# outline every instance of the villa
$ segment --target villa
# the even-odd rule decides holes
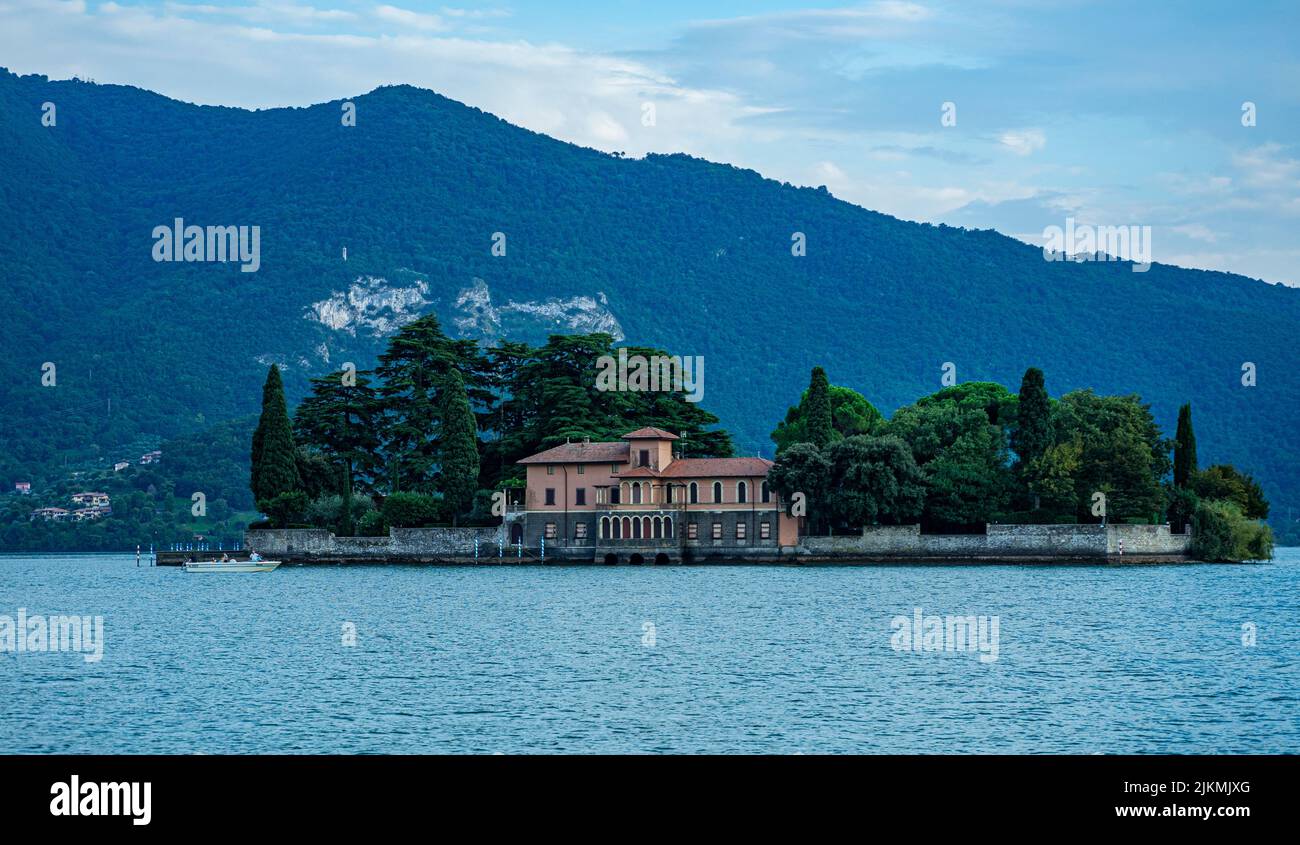
[[[108,494],[101,492],[80,492],[70,497],[72,501],[85,507],[98,507],[110,505],[110,498]]]
[[[766,479],[773,462],[760,458],[682,458],[675,449],[679,436],[650,426],[624,434],[620,441],[565,443],[518,461],[527,468],[524,494],[506,515],[510,542],[531,549],[545,548],[548,557],[608,563],[677,563],[708,558],[745,558],[775,556],[798,543],[797,519],[791,517]]]

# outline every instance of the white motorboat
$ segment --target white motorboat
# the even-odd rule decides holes
[[[280,561],[261,560],[257,561],[246,560],[242,561],[237,560],[219,561],[209,561],[187,562],[182,565],[185,572],[240,573],[271,572],[280,565]]]

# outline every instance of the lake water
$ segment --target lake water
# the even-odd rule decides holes
[[[95,753],[405,752],[409,753],[652,752],[839,753],[1231,753],[1300,752],[1300,549],[1283,549],[1273,564],[1245,566],[497,567],[293,567],[258,575],[192,575],[173,568],[136,568],[132,556],[0,556],[0,616],[74,614],[104,617],[104,651],[97,663],[71,652],[0,652],[0,751]],[[923,615],[974,615],[998,618],[998,652],[895,650],[894,617],[912,618],[919,606]],[[355,645],[345,645],[345,622],[355,626]]]

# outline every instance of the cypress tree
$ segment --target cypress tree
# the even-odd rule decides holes
[[[1191,407],[1189,403],[1183,405],[1179,411],[1175,440],[1173,469],[1174,483],[1176,487],[1187,487],[1191,479],[1198,470],[1196,442],[1191,419]]]
[[[1018,458],[1016,470],[1022,483],[1031,487],[1035,480],[1031,469],[1042,457],[1052,444],[1051,407],[1042,370],[1031,366],[1024,373],[1019,393],[1019,415],[1018,424],[1011,436],[1011,445]],[[1034,510],[1038,508],[1039,501],[1036,493],[1031,493]]]
[[[455,525],[459,516],[470,509],[477,486],[480,467],[475,419],[470,406],[463,378],[458,369],[452,368],[446,377],[441,391],[440,412],[441,421],[440,466],[441,487],[447,512]]]
[[[256,500],[258,496],[258,477],[262,454],[262,445],[268,420],[267,407],[272,404],[274,395],[283,396],[283,386],[280,372],[276,364],[272,364],[264,383],[262,395],[262,409],[258,424],[253,434],[251,446],[250,479],[250,487]]]
[[[827,376],[823,368],[817,365],[812,371],[806,406],[807,432],[810,441],[819,448],[825,448],[832,440],[834,436],[829,384]]]
[[[263,407],[258,429],[261,436],[254,445],[256,456],[253,477],[255,499],[260,503],[267,502],[282,494],[301,491],[302,485],[295,458],[295,446],[278,366],[272,365],[264,391]]]

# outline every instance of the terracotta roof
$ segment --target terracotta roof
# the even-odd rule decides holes
[[[653,427],[644,427],[621,436],[625,439],[657,439],[678,440],[678,436],[667,431]]]
[[[669,464],[660,474],[665,477],[686,478],[733,477],[765,477],[774,463],[766,459],[754,457],[740,457],[738,458],[710,458],[678,459]]]
[[[641,466],[628,471],[619,473],[619,478],[632,478],[655,477],[660,477],[663,473],[650,467],[645,466]]]
[[[629,461],[630,445],[624,442],[593,442],[591,443],[567,443],[553,447],[518,461],[519,464],[599,463],[620,463]]]

